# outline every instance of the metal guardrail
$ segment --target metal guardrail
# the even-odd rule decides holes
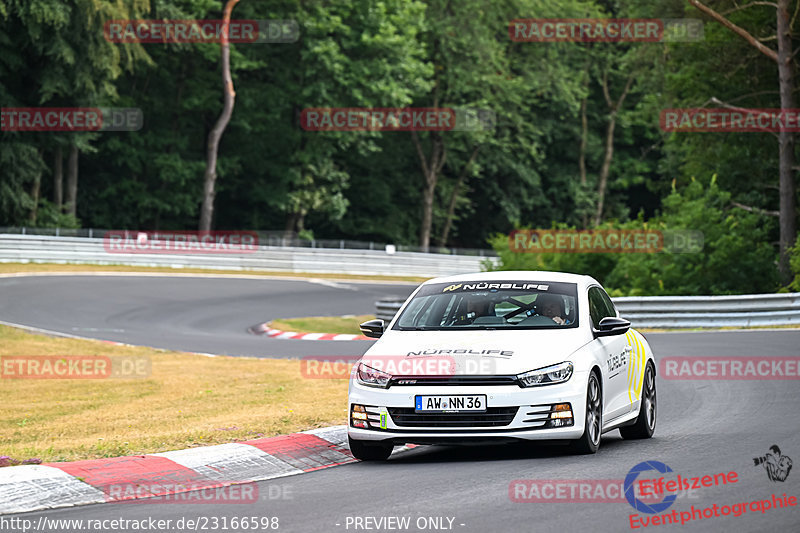
[[[769,326],[800,325],[800,293],[718,296],[619,297],[612,298],[621,316],[631,321],[633,327],[646,328],[684,328]],[[376,301],[377,317],[389,322],[401,307],[404,300],[395,298]]]
[[[257,250],[247,253],[110,253],[104,248],[103,239],[98,238],[8,234],[0,234],[0,262],[67,263],[234,270],[266,270],[270,271],[341,274],[433,277],[482,271],[481,266],[486,257],[463,255],[436,254],[398,251],[390,253],[384,250],[308,248],[260,245]]]
[[[401,307],[405,300],[405,298],[395,297],[390,297],[388,298],[384,298],[376,302],[375,301],[376,309],[376,318],[383,319],[386,324],[394,317]]]
[[[782,325],[800,325],[800,293],[715,296],[624,297],[612,299],[621,315],[637,327],[672,328],[773,326]]]
[[[400,252],[413,252],[452,255],[458,255],[477,256],[485,258],[497,256],[493,249],[481,249],[431,246],[426,249],[416,246],[397,244],[390,244],[372,241],[360,241],[344,239],[310,239],[300,238],[295,232],[277,231],[254,231],[249,233],[258,235],[258,243],[264,246],[299,248],[345,249],[360,250],[378,250],[383,251],[389,246]],[[0,227],[0,234],[17,235],[33,235],[59,237],[81,237],[101,239],[109,232],[119,233],[118,231],[92,228],[69,229],[65,228]],[[139,231],[135,230],[128,230],[134,240]],[[163,233],[171,233],[168,229]]]

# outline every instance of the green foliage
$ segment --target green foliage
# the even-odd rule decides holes
[[[0,179],[0,225],[15,225],[26,219],[28,214],[34,203],[25,188],[38,175],[43,171],[44,165],[35,146],[6,138],[6,134],[0,133],[0,171],[2,179]]]
[[[581,253],[546,253],[518,252],[513,249],[508,235],[497,234],[492,237],[490,242],[500,259],[500,264],[491,270],[537,270],[591,275],[603,283],[616,264],[617,258],[615,254]],[[549,229],[570,230],[576,230],[577,228],[561,224],[555,224]],[[610,229],[613,225],[609,223],[597,229]],[[485,266],[489,268],[488,261]]]
[[[800,236],[799,234],[795,246],[791,250],[791,258],[790,263],[792,271],[795,276],[793,281],[789,286],[789,290],[800,292]]]
[[[301,129],[299,115],[307,107],[442,107],[487,109],[497,114],[496,127],[489,131],[420,132],[423,155],[429,156],[434,142],[442,142],[446,156],[434,194],[432,236],[436,245],[455,205],[447,247],[483,247],[488,240],[501,256],[503,268],[538,269],[591,273],[618,294],[720,294],[775,290],[776,220],[756,213],[778,209],[777,146],[773,135],[758,133],[663,133],[658,123],[663,108],[710,106],[711,97],[741,107],[778,107],[776,65],[723,26],[706,20],[704,41],[690,43],[525,43],[508,39],[510,19],[609,17],[680,18],[700,16],[685,0],[504,0],[366,0],[342,1],[243,0],[235,6],[234,19],[295,19],[301,26],[297,43],[231,45],[231,66],[236,95],[234,112],[219,149],[215,228],[271,230],[293,227],[304,236],[418,244],[423,180],[418,152],[408,132],[314,132]],[[223,0],[0,0],[0,103],[3,107],[112,106],[141,108],[146,122],[142,131],[81,134],[0,132],[0,225],[27,225],[36,206],[36,225],[145,229],[196,228],[208,132],[222,108],[219,44],[113,44],[103,39],[102,26],[108,19],[220,19]],[[606,152],[606,129],[613,116],[617,121],[600,228],[689,229],[705,233],[704,252],[680,254],[517,254],[509,251],[505,235],[519,225],[576,229],[589,227],[599,199],[598,183]],[[73,144],[81,150],[77,218],[66,217],[53,205],[53,155],[60,146],[65,157]],[[767,5],[732,11],[731,19],[773,47],[775,11]],[[585,180],[580,175],[583,104],[586,114]],[[630,78],[629,91],[621,108],[613,110],[606,99],[617,100]],[[722,176],[701,184],[692,176]],[[736,7],[728,0],[719,0],[720,10]],[[736,203],[754,207],[753,213],[734,207]]]
[[[76,217],[63,213],[51,202],[40,198],[37,214],[35,227],[51,228],[54,227],[59,228],[76,229],[81,227],[81,222]]]
[[[101,0],[76,0],[72,2],[57,0],[4,0],[0,6],[0,101],[3,107],[68,107],[107,106],[113,103],[118,93],[114,82],[125,70],[130,71],[136,62],[145,62],[149,59],[142,46],[137,44],[118,46],[106,41],[102,35],[105,20],[140,18],[149,8],[148,0],[123,0],[112,2]],[[1,131],[0,139],[0,224],[24,224],[34,203],[30,193],[31,187],[47,169],[44,154],[56,145],[76,144],[83,152],[93,152],[90,141],[97,136],[92,134],[62,134],[50,135]]]
[[[651,295],[710,295],[774,292],[778,286],[775,264],[775,251],[768,239],[770,228],[764,217],[730,206],[731,194],[720,189],[714,176],[709,182],[706,186],[693,179],[688,186],[679,191],[673,191],[664,201],[664,213],[649,223],[649,227],[664,230],[686,230],[702,232],[704,240],[703,252],[643,254],[622,254],[608,280],[609,285],[632,295],[646,294]]]
[[[497,270],[552,270],[592,275],[606,286],[614,296],[727,294],[773,292],[778,288],[775,264],[775,251],[766,239],[770,229],[761,216],[730,206],[731,193],[721,190],[713,176],[705,187],[696,179],[679,191],[675,190],[663,201],[663,213],[646,222],[642,219],[622,223],[601,225],[596,229],[657,230],[666,233],[683,230],[703,233],[704,246],[701,252],[674,251],[668,248],[658,253],[521,253],[512,251],[507,236],[497,235],[490,242],[502,260]]]

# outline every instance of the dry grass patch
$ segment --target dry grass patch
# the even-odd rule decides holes
[[[0,326],[0,356],[25,355],[110,355],[149,357],[152,365],[152,375],[144,379],[0,379],[0,428],[0,454],[21,460],[37,456],[46,462],[142,454],[272,436],[346,422],[347,380],[303,379],[298,360],[211,357],[140,347],[117,346],[97,341],[56,338],[31,334],[15,328]]]
[[[271,271],[249,270],[226,270],[191,268],[147,267],[115,265],[67,264],[44,263],[0,263],[0,273],[29,273],[47,272],[51,273],[66,272],[134,272],[153,273],[227,275],[250,275],[306,279],[304,278],[351,281],[403,281],[421,283],[431,278],[408,276],[387,276],[377,275],[373,276],[344,274],[306,273],[298,273]]]

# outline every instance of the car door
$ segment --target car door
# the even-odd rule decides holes
[[[628,397],[627,366],[630,362],[630,347],[624,334],[611,336],[596,337],[593,342],[593,350],[596,356],[605,365],[602,369],[604,398],[604,424],[611,422],[616,418],[630,412],[631,405]],[[605,291],[600,286],[591,286],[588,293],[590,315],[593,328],[597,329],[601,318],[618,316],[616,309]]]

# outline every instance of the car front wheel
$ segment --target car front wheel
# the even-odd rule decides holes
[[[589,377],[587,388],[586,402],[585,429],[583,435],[572,445],[575,452],[581,454],[595,454],[599,448],[602,424],[602,394],[598,378],[596,374],[592,372]]]
[[[620,433],[624,439],[644,439],[652,437],[655,429],[657,409],[657,400],[654,365],[650,362],[648,362],[645,373],[640,409],[636,420],[633,425],[620,428]]]

